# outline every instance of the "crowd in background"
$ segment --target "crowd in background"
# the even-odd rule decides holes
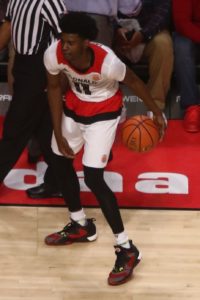
[[[98,41],[113,48],[119,57],[134,68],[134,64],[145,63],[148,65],[148,86],[151,93],[156,102],[161,109],[165,110],[167,95],[170,87],[173,70],[175,75],[173,77],[179,89],[181,97],[180,105],[184,115],[183,126],[186,131],[191,132],[200,132],[199,89],[196,80],[196,65],[199,61],[198,59],[199,37],[199,5],[198,1],[182,1],[176,0],[172,1],[146,0],[142,0],[142,7],[138,6],[137,10],[131,12],[131,5],[141,1],[103,1],[100,6],[89,1],[83,4],[83,1],[78,1],[64,0],[68,11],[83,11],[88,13],[95,18],[99,29]],[[12,93],[12,83],[13,81],[11,69],[13,62],[13,49],[10,45],[10,50],[4,49],[0,51],[0,61],[7,61],[9,56],[8,78],[9,89]],[[36,158],[40,156],[40,151],[33,138],[33,144],[30,143],[30,154],[32,147],[33,153],[29,160],[35,163],[34,154]],[[0,0],[0,22],[2,23],[5,16],[8,0]],[[128,42],[123,40],[123,34],[129,31],[129,40],[131,33],[135,32],[129,44],[122,44]],[[104,20],[101,15],[109,17]],[[115,20],[113,23],[113,16]]]

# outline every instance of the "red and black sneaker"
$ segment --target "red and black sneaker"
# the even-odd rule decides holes
[[[141,259],[141,255],[139,251],[132,243],[132,241],[129,241],[131,246],[129,249],[127,249],[119,245],[115,246],[115,253],[117,257],[114,268],[113,269],[110,273],[108,279],[108,284],[111,285],[119,285],[126,282],[131,276],[133,272],[133,270],[140,261]]]
[[[87,219],[87,225],[83,226],[82,226],[78,223],[74,221],[73,220],[64,227],[61,231],[48,235],[45,239],[45,243],[48,245],[55,245],[53,246],[60,245],[67,245],[76,242],[90,242],[96,240],[97,236],[96,229],[96,227],[94,223],[92,223],[96,220],[92,218],[93,219]]]

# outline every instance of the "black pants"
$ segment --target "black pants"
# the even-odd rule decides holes
[[[38,55],[28,56],[16,54],[13,69],[14,80],[13,93],[13,97],[9,109],[5,118],[2,138],[0,141],[0,181],[1,183],[17,161],[33,134],[37,133],[43,155],[46,162],[50,167],[53,154],[51,148],[50,143],[52,131],[52,127],[48,103],[45,91],[46,85],[46,72],[43,63],[43,55]]]
[[[93,168],[84,166],[84,179],[86,184],[94,194],[109,225],[113,233],[117,234],[124,231],[124,228],[120,212],[118,206],[116,197],[112,191],[106,183],[104,179],[104,169],[97,168]],[[73,166],[73,160],[66,158],[62,156],[54,155],[54,171],[57,177],[57,181],[59,185],[60,190],[62,193],[67,206],[70,212],[75,212],[81,210],[82,206],[80,196],[80,188],[79,181],[77,175]]]

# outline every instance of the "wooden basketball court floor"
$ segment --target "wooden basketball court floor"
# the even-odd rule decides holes
[[[121,211],[127,232],[132,240],[140,249],[143,255],[143,259],[136,269],[133,278],[124,285],[113,287],[107,285],[107,276],[113,265],[115,259],[113,246],[114,240],[110,230],[99,208],[86,208],[88,217],[95,217],[99,235],[97,241],[85,244],[74,244],[69,246],[49,247],[44,244],[43,240],[46,235],[62,227],[68,222],[67,209],[54,207],[30,207],[0,206],[0,300],[84,300],[114,300],[118,299],[123,300],[195,300],[200,299],[200,211],[122,209]]]

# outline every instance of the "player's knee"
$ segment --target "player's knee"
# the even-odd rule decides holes
[[[92,172],[91,168],[86,167],[85,169],[84,167],[84,179],[85,183],[89,189],[93,190],[96,184],[96,178],[94,176],[94,172]]]
[[[89,189],[90,188],[93,191],[95,189],[100,185],[100,183],[103,179],[103,171],[104,170],[95,168],[87,167],[84,166],[84,179],[85,183]]]

